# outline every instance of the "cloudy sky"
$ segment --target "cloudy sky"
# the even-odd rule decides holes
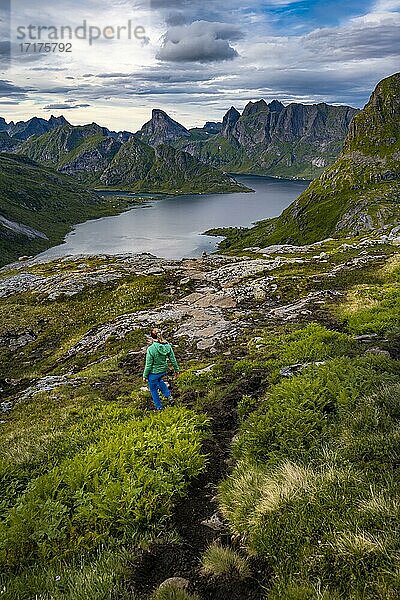
[[[10,23],[5,12],[0,15],[0,56],[3,48],[3,59],[0,63],[0,114],[8,120],[26,119],[34,115],[44,117],[64,114],[71,123],[80,124],[95,121],[112,129],[136,131],[150,117],[152,108],[162,108],[186,126],[202,125],[206,120],[220,120],[231,104],[241,110],[249,100],[261,99],[311,103],[323,101],[362,107],[378,80],[400,70],[400,0],[252,0],[118,0],[67,0],[57,3],[52,0],[11,0]],[[57,46],[54,52],[39,52],[39,41],[71,45]],[[12,57],[9,65],[4,56],[4,39],[11,39]],[[95,39],[90,44],[89,31]],[[8,0],[1,0],[0,5],[6,5]]]

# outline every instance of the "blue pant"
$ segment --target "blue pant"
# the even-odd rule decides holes
[[[158,390],[167,398],[172,394],[162,378],[167,374],[164,372],[162,373],[150,373],[148,377],[148,383],[154,404],[157,410],[162,410],[163,406],[161,402],[159,397]]]

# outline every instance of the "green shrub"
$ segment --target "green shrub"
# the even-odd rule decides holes
[[[239,401],[237,407],[237,411],[239,422],[243,422],[259,405],[259,400],[256,399],[249,395],[243,395]]]
[[[380,472],[387,472],[393,469],[397,469],[398,458],[400,454],[400,432],[398,424],[400,417],[400,384],[384,385],[375,393],[358,401],[355,406],[342,408],[340,422],[337,433],[338,441],[337,446],[338,458],[375,471],[375,476],[379,477]]]
[[[204,373],[197,374],[193,368],[180,374],[177,380],[177,384],[181,395],[183,398],[188,397],[198,400],[202,398],[203,396],[214,388],[216,384],[216,378],[213,371]]]
[[[338,310],[338,314],[347,325],[348,329],[351,333],[360,335],[371,333],[400,335],[400,289],[398,283],[394,286],[379,286],[364,288],[360,288],[352,291],[349,296],[348,302]]]
[[[248,561],[240,554],[230,548],[224,547],[214,542],[204,553],[202,557],[202,572],[206,575],[216,576],[229,575],[241,579],[245,579],[251,576],[251,570]]]
[[[327,466],[318,469],[287,463],[271,469],[246,463],[239,466],[220,487],[220,507],[233,532],[241,537],[251,553],[263,556],[270,562],[275,574],[275,584],[278,588],[297,574],[304,581],[315,583],[319,580],[330,589],[336,590],[347,599],[352,591],[360,593],[395,576],[397,565],[397,556],[400,549],[400,521],[388,513],[393,504],[388,503],[375,524],[368,513],[368,507],[374,512],[382,503],[371,496],[371,485],[367,476],[353,467],[339,467]],[[386,481],[382,484],[387,487],[390,483]],[[367,598],[380,597],[372,594]]]
[[[311,323],[304,327],[296,330],[292,332],[279,335],[267,336],[257,342],[254,352],[261,352],[269,357],[277,359],[280,364],[290,364],[321,361],[338,356],[354,355],[360,351],[360,346],[346,334],[341,333],[329,330],[317,323]]]
[[[68,556],[73,553],[91,550],[110,537],[129,540],[149,534],[164,519],[170,515],[176,499],[184,493],[190,479],[204,468],[205,459],[200,450],[206,424],[206,418],[182,408],[171,408],[160,414],[154,413],[141,419],[107,424],[97,433],[96,441],[71,458],[66,459],[46,474],[31,481],[25,492],[9,512],[0,527],[0,563],[4,565],[28,562],[32,560],[46,560],[54,556]]]
[[[274,464],[280,460],[307,460],[320,450],[323,443],[328,440],[330,428],[336,423],[340,409],[352,410],[358,397],[376,388],[380,383],[397,381],[395,373],[398,368],[396,361],[392,361],[380,356],[368,356],[352,359],[345,357],[333,359],[318,367],[308,367],[301,375],[282,381],[271,388],[259,410],[253,412],[241,427],[237,441],[233,444],[233,456],[239,460],[246,459],[268,461]]]
[[[34,599],[47,600],[109,600],[116,597],[120,600],[141,600],[137,597],[131,595],[126,584],[126,577],[128,573],[128,558],[127,553],[116,550],[111,551],[105,551],[87,562],[80,560],[73,561],[68,564],[61,562],[53,562],[45,566],[41,565],[32,566],[11,577],[5,577],[0,574],[0,588],[2,600],[30,600]]]

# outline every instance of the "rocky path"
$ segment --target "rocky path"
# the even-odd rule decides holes
[[[166,276],[171,278],[170,301],[153,309],[127,313],[93,327],[67,349],[63,358],[67,360],[82,355],[89,355],[104,347],[111,338],[122,339],[129,334],[156,324],[171,330],[176,340],[182,338],[190,352],[211,355],[255,325],[273,320],[288,321],[311,317],[315,308],[341,296],[339,291],[327,289],[309,292],[289,302],[277,294],[280,269],[293,265],[320,265],[322,276],[328,280],[347,270],[365,267],[385,257],[377,252],[371,256],[369,248],[387,244],[400,245],[399,232],[396,228],[392,233],[375,238],[366,238],[354,244],[345,242],[334,249],[338,254],[354,250],[355,256],[338,261],[332,267],[328,263],[331,240],[301,247],[287,245],[247,249],[256,256],[234,257],[222,255],[211,255],[203,258],[174,261],[159,259],[149,254],[87,257],[68,257],[45,264],[32,260],[14,264],[0,269],[0,301],[31,292],[49,301],[76,296],[89,288],[116,283],[133,276]],[[15,353],[35,341],[35,331],[19,330],[0,335],[0,345]],[[77,383],[67,371],[57,378],[45,378],[32,383],[21,393],[30,395],[61,385]],[[11,403],[7,399],[2,411],[10,410]],[[182,291],[189,288],[191,292],[186,294]]]

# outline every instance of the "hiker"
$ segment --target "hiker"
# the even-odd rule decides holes
[[[157,328],[153,328],[150,333],[152,339],[154,340],[147,350],[145,367],[143,374],[143,380],[148,383],[149,388],[156,410],[162,410],[163,408],[158,392],[159,389],[164,397],[172,399],[171,393],[165,382],[163,381],[163,377],[167,374],[168,366],[168,358],[172,364],[176,375],[179,371],[179,367],[175,357],[174,352],[171,346],[164,337],[162,331]]]

